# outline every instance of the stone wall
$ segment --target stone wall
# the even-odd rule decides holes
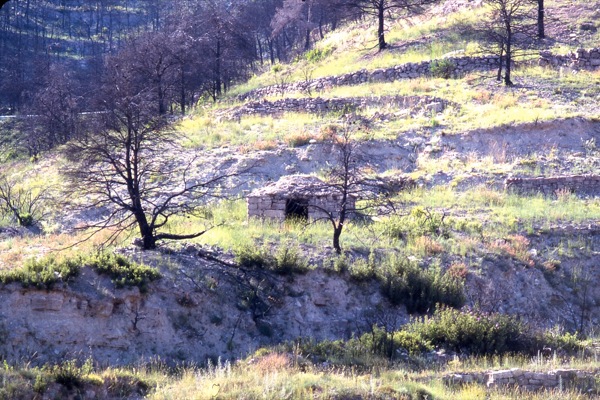
[[[283,221],[286,217],[286,206],[287,202],[290,197],[282,196],[248,196],[247,201],[248,217],[269,218]],[[315,220],[329,217],[328,213],[332,213],[336,217],[340,202],[340,196],[333,194],[325,196],[318,196],[298,199],[306,202],[308,211],[308,216],[309,220]],[[354,199],[351,198],[348,205],[349,210],[354,208]]]
[[[509,370],[493,371],[481,373],[466,373],[462,374],[458,373],[448,375],[443,378],[446,384],[466,384],[477,383],[485,385],[490,388],[499,387],[517,387],[525,390],[532,391],[551,389],[569,389],[586,390],[594,385],[598,371],[587,371],[572,369],[559,369],[546,372],[533,372],[514,368]]]
[[[336,98],[327,99],[318,97],[314,98],[286,98],[274,101],[262,100],[249,102],[241,106],[229,109],[220,110],[214,113],[217,119],[239,120],[243,115],[275,115],[286,112],[296,112],[325,113],[333,111],[353,111],[375,106],[380,107],[392,105],[398,109],[407,109],[413,114],[421,112],[431,112],[438,113],[443,111],[450,103],[450,101],[430,96],[373,96],[369,97],[358,97]]]
[[[505,189],[519,194],[533,194],[540,193],[549,196],[554,196],[558,193],[562,192],[573,193],[584,196],[600,196],[600,175],[572,175],[570,176],[544,177],[530,178],[507,178],[505,181]]]
[[[308,93],[319,92],[332,87],[348,85],[355,85],[370,82],[389,82],[402,79],[410,79],[431,75],[431,64],[441,60],[433,60],[414,63],[408,63],[386,68],[371,70],[362,69],[358,71],[336,76],[332,76],[287,84],[277,85],[256,89],[238,96],[237,99],[241,101],[255,99],[259,99],[269,96],[276,96],[284,93],[301,92]],[[499,57],[491,56],[467,57],[449,57],[442,59],[454,65],[449,72],[452,76],[460,76],[473,71],[483,71],[497,68],[499,64]]]
[[[346,74],[315,79],[286,84],[275,85],[256,89],[237,96],[237,100],[242,101],[280,95],[284,93],[318,93],[332,87],[347,85],[355,85],[370,82],[389,82],[404,79],[411,79],[431,75],[431,64],[446,60],[452,66],[447,72],[452,76],[460,76],[473,71],[487,71],[495,69],[499,66],[499,57],[494,55],[486,56],[458,56],[446,57],[442,59],[397,65],[392,67],[369,70],[364,69]],[[567,55],[555,55],[547,51],[540,51],[539,64],[543,66],[550,66],[555,67],[566,66],[579,69],[597,69],[600,65],[600,47],[590,49],[580,49]]]
[[[540,56],[539,65],[544,66],[559,67],[564,66],[576,69],[597,69],[600,65],[600,48],[593,48],[591,49],[579,49],[575,52],[572,52],[566,55],[555,55],[550,52],[540,52]]]

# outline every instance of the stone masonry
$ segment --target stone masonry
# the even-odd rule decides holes
[[[362,69],[358,71],[336,76],[331,76],[287,84],[270,86],[256,89],[237,96],[237,100],[241,101],[255,99],[259,99],[269,96],[275,96],[282,93],[301,92],[320,92],[331,87],[350,85],[356,85],[369,82],[390,82],[403,79],[413,79],[431,74],[431,65],[441,60],[432,60],[413,63],[407,63],[387,68],[381,68],[373,70]],[[489,56],[467,57],[447,57],[443,59],[452,66],[451,75],[460,76],[469,72],[496,69],[499,64],[499,57],[490,55]]]
[[[274,115],[286,112],[299,112],[324,113],[338,111],[353,111],[370,107],[380,107],[393,105],[397,108],[409,110],[413,114],[420,112],[435,113],[441,112],[451,103],[447,100],[428,96],[371,96],[371,97],[325,98],[285,98],[274,101],[262,100],[249,102],[241,106],[217,111],[215,115],[218,119],[237,120],[246,115]]]
[[[575,52],[564,55],[554,55],[550,52],[540,52],[540,56],[539,65],[544,66],[559,67],[563,66],[575,69],[584,69],[589,70],[598,69],[600,66],[600,48],[594,48],[590,49],[579,49]]]
[[[507,178],[505,182],[505,190],[520,194],[533,194],[540,193],[549,196],[556,196],[559,192],[572,193],[582,196],[600,196],[600,175],[572,175],[568,176],[547,177],[525,178]]]
[[[533,391],[551,389],[569,389],[586,390],[590,387],[593,387],[598,371],[588,371],[572,369],[558,369],[545,372],[536,372],[528,371],[517,368],[506,370],[477,373],[456,373],[445,376],[443,381],[447,384],[455,385],[476,383],[485,385],[489,388],[516,387],[529,391]]]
[[[331,213],[335,218],[341,199],[341,194],[333,191],[322,181],[316,177],[304,175],[292,175],[283,177],[279,181],[253,191],[247,196],[248,217],[270,218],[282,221],[291,216],[300,216],[312,220],[328,218]],[[353,210],[355,198],[350,197],[348,207]]]
[[[442,61],[447,62],[450,67],[450,76],[461,76],[474,71],[487,71],[497,69],[500,61],[499,57],[494,55],[485,56],[452,56],[434,60],[402,64],[390,67],[371,70],[362,69],[358,71],[336,76],[330,76],[287,84],[275,85],[256,89],[237,96],[237,100],[241,101],[261,99],[268,96],[276,96],[282,93],[290,93],[295,92],[306,93],[319,92],[332,87],[348,85],[356,85],[369,82],[390,82],[405,79],[412,79],[431,75],[431,64]],[[540,52],[538,64],[543,66],[558,67],[565,66],[577,69],[585,69],[592,70],[600,67],[600,47],[590,49],[581,49],[566,55],[556,55],[546,51]]]

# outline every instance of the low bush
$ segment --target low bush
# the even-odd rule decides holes
[[[94,269],[97,273],[109,275],[116,287],[137,286],[143,292],[147,290],[147,284],[159,278],[160,274],[156,269],[130,261],[123,256],[107,252],[103,252],[87,257],[80,256],[69,258],[59,259],[53,256],[46,257],[39,259],[27,259],[22,267],[0,273],[0,282],[5,284],[19,281],[25,287],[35,287],[39,289],[50,289],[58,282],[68,282],[78,275],[82,266],[87,265]]]
[[[405,258],[395,257],[385,259],[376,271],[377,277],[381,284],[383,292],[393,304],[404,304],[409,313],[423,313],[433,311],[438,304],[456,308],[462,307],[465,301],[463,286],[463,281],[450,274],[443,273],[440,268],[433,266],[422,268],[416,263]]]
[[[141,292],[147,291],[147,285],[151,282],[159,279],[161,275],[157,269],[144,265],[133,262],[121,255],[105,252],[100,252],[86,259],[84,263],[94,269],[97,273],[108,275],[116,286],[120,288],[126,286],[130,287],[137,286]]]
[[[58,282],[67,282],[78,275],[82,262],[81,257],[60,260],[52,256],[39,259],[27,259],[23,267],[0,273],[0,282],[5,284],[15,282],[19,282],[25,287],[35,287],[39,289],[50,289]]]
[[[405,239],[409,237],[415,238],[427,235],[443,236],[447,236],[447,232],[444,220],[446,215],[420,207],[414,207],[408,215],[398,216],[394,216],[390,218],[383,223],[383,233],[389,237],[395,239]]]
[[[306,273],[310,268],[308,262],[301,254],[298,248],[283,244],[282,244],[275,254],[275,261],[270,269],[282,275],[293,273]]]
[[[420,336],[425,341],[439,347],[456,352],[477,355],[488,355],[515,352],[535,353],[540,342],[537,336],[530,327],[513,317],[508,315],[496,313],[486,313],[468,308],[461,310],[452,309],[447,307],[441,307],[436,310],[432,316],[414,320],[405,327],[406,331]]]
[[[306,273],[310,268],[308,262],[302,255],[300,251],[297,247],[293,247],[288,243],[282,243],[273,254],[272,249],[264,246],[262,247],[247,245],[234,250],[236,262],[241,266],[247,268],[254,268],[270,270],[279,274],[284,275],[295,273]]]
[[[430,73],[432,77],[438,78],[449,79],[453,77],[454,71],[456,67],[453,61],[445,59],[441,59],[439,60],[435,60],[430,63]]]

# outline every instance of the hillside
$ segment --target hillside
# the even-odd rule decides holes
[[[152,148],[146,181],[156,205],[175,192],[199,185],[203,188],[173,205],[190,213],[170,216],[161,227],[169,236],[207,230],[183,241],[159,240],[157,249],[142,250],[136,221],[121,231],[103,221],[117,212],[89,187],[107,172],[99,169],[73,183],[71,147],[68,143],[28,160],[5,151],[0,196],[9,188],[39,197],[40,207],[29,213],[38,223],[23,228],[5,210],[0,231],[0,333],[0,352],[7,365],[28,364],[18,372],[6,366],[0,395],[61,397],[78,393],[85,398],[516,398],[593,398],[598,395],[597,332],[600,315],[599,267],[600,167],[600,58],[597,7],[589,2],[546,0],[546,37],[535,50],[515,60],[511,87],[495,80],[500,58],[485,52],[483,42],[471,25],[487,16],[487,8],[478,1],[448,1],[417,16],[388,22],[386,51],[376,51],[372,20],[362,19],[337,28],[291,62],[262,67],[249,81],[230,88],[218,101],[200,101],[190,116],[172,118],[158,138],[173,146]],[[339,255],[332,240],[338,218],[309,221],[249,218],[248,194],[267,196],[273,182],[297,174],[334,180],[344,165],[337,156],[348,156],[356,203],[342,229]],[[4,143],[22,127],[14,118],[0,122]],[[265,216],[290,213],[273,205],[277,199],[258,198]],[[337,180],[306,195],[341,186]],[[304,193],[292,183],[284,191]],[[211,187],[215,171],[223,176]]]

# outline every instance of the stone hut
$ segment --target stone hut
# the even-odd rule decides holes
[[[252,191],[247,197],[248,217],[270,218],[282,221],[288,218],[298,218],[312,220],[328,217],[328,213],[336,214],[341,198],[341,194],[334,191],[323,181],[314,176],[302,175],[291,175],[282,177],[278,181]],[[355,200],[352,196],[349,200],[348,208],[352,210],[355,206]]]

